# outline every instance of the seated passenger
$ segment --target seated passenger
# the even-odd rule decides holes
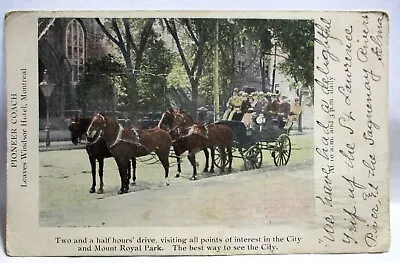
[[[290,109],[291,107],[288,101],[286,96],[282,96],[281,101],[280,99],[279,110],[280,116],[283,116],[283,118],[287,119],[290,113]]]
[[[285,127],[287,128],[291,127],[294,121],[298,120],[299,117],[302,112],[302,107],[301,107],[299,98],[295,98],[295,101],[293,105],[291,105],[290,112],[288,119],[288,121]]]
[[[223,120],[224,119],[232,120],[234,114],[240,111],[240,108],[242,104],[242,100],[241,96],[238,95],[239,90],[238,88],[234,88],[233,92],[232,97],[230,97],[227,103],[227,108],[223,116]]]
[[[293,105],[291,105],[290,116],[292,116],[293,121],[297,120],[299,116],[302,112],[302,107],[301,107],[299,98],[295,98],[295,101]]]
[[[269,103],[267,107],[267,111],[273,112],[274,113],[278,113],[279,111],[279,100],[273,93],[271,96],[271,103]]]
[[[248,94],[244,92],[243,93],[242,98],[243,98],[241,106],[241,113],[243,114],[247,112],[247,111],[251,106],[251,104],[252,96],[251,96]]]
[[[241,121],[242,122],[245,124],[246,128],[252,128],[253,126],[253,121],[254,109],[252,108],[248,108],[246,112],[244,114]]]
[[[251,107],[253,108],[256,113],[261,113],[263,109],[263,104],[262,100],[263,98],[263,94],[262,91],[260,95],[260,93],[256,93],[254,96],[254,99],[252,103],[251,102]]]
[[[287,97],[286,96],[282,96],[281,99],[279,106],[279,114],[278,118],[279,124],[279,128],[284,128],[287,122],[290,112],[290,105],[287,101]]]

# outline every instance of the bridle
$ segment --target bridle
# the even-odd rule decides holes
[[[178,112],[175,112],[175,115],[173,116],[174,118],[174,122],[175,124],[171,130],[175,130],[179,128],[180,126],[186,122],[185,117],[184,115]],[[177,118],[176,114],[177,115],[181,118],[179,118],[179,122],[175,123]]]
[[[97,143],[100,139],[102,136],[104,132],[103,130],[107,126],[105,117],[99,113],[98,112],[92,120],[87,130],[87,137],[89,137],[89,135],[88,133],[91,128],[96,117],[98,116],[102,119],[103,123],[103,129],[102,129],[101,129],[99,134],[93,142],[91,142],[87,141],[87,145],[91,145]]]

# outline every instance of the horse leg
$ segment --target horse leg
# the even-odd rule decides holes
[[[130,160],[128,157],[126,160],[124,158],[124,166],[126,173],[125,171],[125,176],[123,177],[124,181],[123,180],[124,186],[124,193],[128,193],[129,191],[129,182],[130,178],[128,178],[128,171],[130,168]]]
[[[98,158],[99,166],[99,174],[100,182],[100,186],[97,192],[97,194],[102,194],[104,193],[103,186],[104,186],[103,179],[103,174],[104,162],[104,158]]]
[[[203,151],[205,155],[206,161],[205,167],[203,171],[204,172],[208,172],[209,162],[209,154],[207,148],[204,148]],[[212,167],[213,169],[213,165],[212,163]]]
[[[188,158],[193,168],[193,174],[191,178],[192,180],[196,180],[197,171],[196,168],[195,154],[189,153]]]
[[[132,181],[131,185],[136,185],[136,158],[132,158]],[[128,183],[130,179],[129,177],[128,181]],[[130,167],[129,165],[128,167]]]
[[[178,178],[180,177],[181,171],[181,157],[179,156],[176,157],[177,161],[177,172],[175,177]]]
[[[95,192],[96,180],[96,159],[90,156],[89,155],[89,159],[91,166],[92,181],[92,185],[89,191],[89,193],[93,193]]]
[[[232,160],[233,162],[232,147],[230,146],[227,147],[228,155],[228,160],[229,164],[228,169],[228,173],[231,173],[232,169]]]
[[[165,178],[164,176],[165,181],[165,185],[167,186],[169,185],[169,181],[168,177],[169,173],[169,148],[165,149],[161,151],[159,149],[156,153],[158,157],[164,168],[165,174]]]
[[[222,175],[224,172],[224,171],[226,164],[226,154],[225,149],[226,148],[222,147],[219,146],[220,151],[221,155],[221,159],[222,163],[220,169],[220,173],[218,174]]]
[[[127,181],[127,165],[129,165],[129,158],[128,161],[124,159],[116,159],[117,164],[120,176],[121,183],[121,187],[117,194],[120,194],[127,193],[129,189],[129,184]]]
[[[127,178],[128,184],[130,182],[131,176],[131,166],[130,168],[131,163],[129,159],[129,162],[127,166]]]
[[[176,156],[178,157],[176,157],[177,161],[177,173],[175,177],[177,178],[180,177],[181,171],[181,156],[180,158],[181,153],[177,147],[175,145],[173,148]]]
[[[214,147],[210,147],[211,155],[211,167],[210,172],[213,173],[214,173],[214,169],[215,157],[215,149]]]

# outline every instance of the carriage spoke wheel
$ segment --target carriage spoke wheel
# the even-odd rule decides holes
[[[288,162],[290,158],[291,152],[291,142],[289,136],[286,134],[282,134],[277,138],[274,149],[272,153],[272,156],[274,160],[274,164],[277,166],[287,165]]]
[[[214,165],[218,168],[220,169],[222,167],[226,167],[226,166],[228,163],[228,158],[226,154],[225,163],[223,163],[221,155],[221,152],[219,148],[217,146],[215,149],[215,156]]]
[[[257,169],[261,167],[262,163],[263,155],[262,157],[262,152],[258,145],[255,145],[251,147],[244,153],[243,157],[244,159],[244,165],[246,170]]]

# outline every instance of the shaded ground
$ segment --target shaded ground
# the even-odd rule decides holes
[[[218,176],[208,173],[200,174],[197,181],[190,181],[191,168],[185,157],[182,178],[174,178],[176,167],[171,167],[170,186],[163,186],[163,169],[160,164],[146,165],[139,162],[137,186],[131,186],[131,193],[117,197],[120,182],[115,162],[112,158],[105,161],[105,191],[104,195],[88,194],[91,183],[90,167],[85,150],[40,152],[40,224],[44,226],[86,226],[183,225],[223,225],[239,226],[251,222],[256,225],[289,222],[303,218],[312,218],[314,192],[313,187],[312,136],[296,136],[292,138],[293,146],[293,153],[288,166],[276,168],[268,152],[264,151],[264,160],[262,169],[243,172],[243,161],[235,158],[233,174]],[[200,172],[203,168],[204,161],[202,153],[198,153],[198,159]]]

